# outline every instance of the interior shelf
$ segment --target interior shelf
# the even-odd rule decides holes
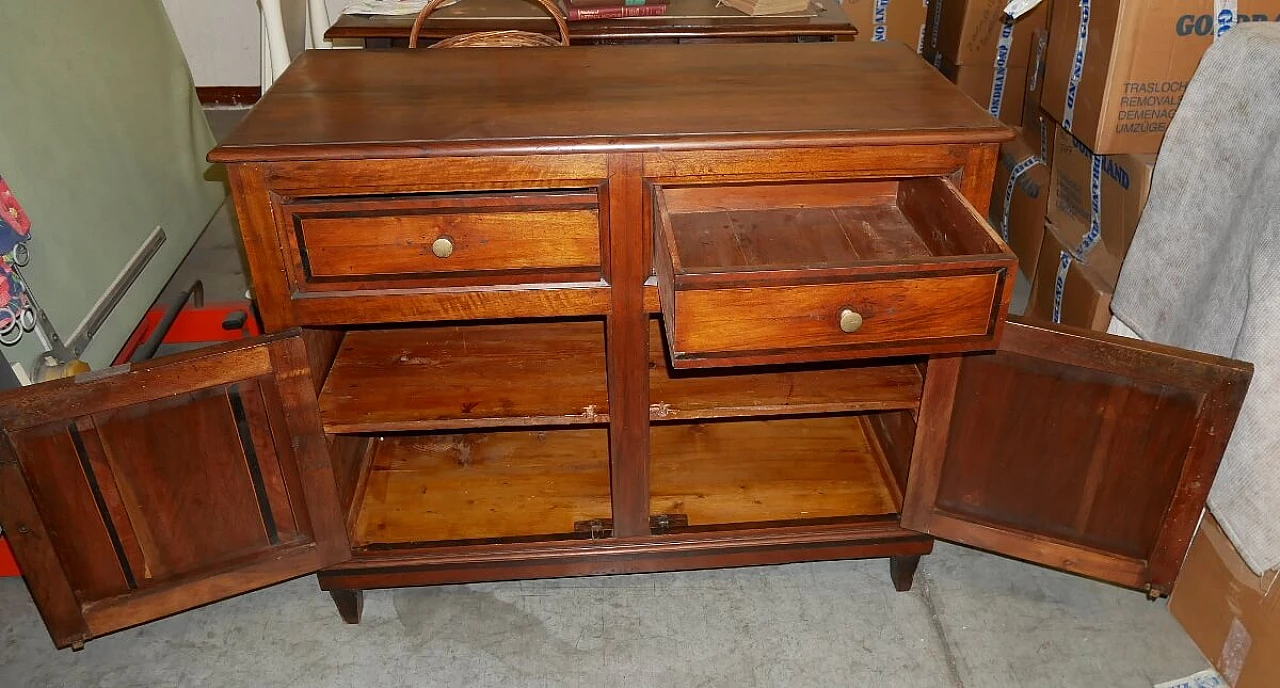
[[[652,449],[650,510],[652,514],[685,514],[690,527],[898,514],[902,499],[896,488],[888,465],[862,415],[703,423],[665,424],[651,428]]]
[[[608,422],[603,322],[580,321],[421,327],[348,331],[320,394],[320,409],[326,432],[341,433],[516,426],[603,424]]]
[[[922,387],[922,374],[914,363],[884,364],[825,364],[771,368],[723,368],[712,370],[674,370],[666,363],[661,323],[652,318],[650,337],[650,388],[651,420],[657,422],[678,420],[830,413],[918,408]]]
[[[359,330],[347,332],[319,397],[325,432],[352,433],[606,424],[609,419],[603,323],[578,321]],[[661,325],[653,319],[650,334],[651,420],[656,421],[829,413],[917,408],[923,382],[916,364],[829,364],[782,368],[746,368],[729,371],[673,371],[667,363]]]
[[[467,541],[572,534],[576,522],[611,518],[607,430],[600,428],[568,428],[542,431],[516,430],[480,433],[444,433],[390,436],[377,441],[356,506],[352,530],[353,547],[391,547],[443,541]]]

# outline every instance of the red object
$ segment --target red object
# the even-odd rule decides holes
[[[21,574],[5,537],[0,534],[0,577],[13,577],[20,576]]]
[[[229,315],[238,311],[253,314],[251,301],[232,302],[207,304],[199,307],[187,307],[180,312],[162,341],[166,344],[181,344],[228,341],[257,336],[261,333],[254,318],[250,316],[242,330],[223,330],[222,323]],[[115,366],[128,361],[136,350],[148,340],[164,317],[164,308],[154,308],[145,315],[113,362]]]
[[[567,18],[572,21],[609,19],[639,17],[664,16],[668,8],[668,4],[649,4],[638,6],[586,7],[581,8],[573,7],[568,8]]]

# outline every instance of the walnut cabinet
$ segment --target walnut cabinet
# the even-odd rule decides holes
[[[297,61],[211,159],[227,166],[266,337],[21,389],[0,399],[0,517],[55,644],[67,645],[315,571],[348,622],[359,621],[363,589],[492,580],[674,570],[884,556],[901,590],[937,537],[1161,595],[1173,585],[1249,380],[1248,364],[1141,342],[1011,320],[1007,315],[1017,260],[975,209],[987,206],[998,145],[1012,134],[900,45],[827,44],[308,53]]]

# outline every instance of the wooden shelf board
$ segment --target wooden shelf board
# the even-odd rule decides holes
[[[654,514],[687,514],[690,527],[729,524],[896,514],[901,505],[887,479],[888,471],[876,445],[870,440],[859,416],[828,416],[824,417],[659,425],[651,428],[652,449],[650,510]]]
[[[424,327],[347,332],[319,398],[326,432],[336,433],[583,424],[603,424],[608,422],[603,323],[590,321]]]
[[[831,413],[918,408],[922,387],[921,371],[913,364],[888,365],[859,363],[783,368],[756,368],[674,371],[666,364],[661,322],[654,318],[651,322],[650,356],[651,420],[655,421]]]
[[[319,398],[326,433],[352,433],[606,424],[609,419],[602,324],[595,322],[556,322],[362,330],[347,332]],[[650,360],[651,418],[656,421],[904,409],[917,407],[923,382],[915,365],[829,365],[783,369],[749,368],[714,371],[673,371],[667,364],[660,322],[651,322]]]
[[[392,436],[382,439],[376,449],[354,522],[352,542],[354,547],[571,534],[577,521],[611,518],[607,430],[600,428],[537,430]]]

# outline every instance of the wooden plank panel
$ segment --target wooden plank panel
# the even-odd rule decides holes
[[[229,395],[238,429],[241,445],[250,459],[251,475],[260,499],[265,498],[265,503],[259,504],[264,517],[270,516],[275,534],[273,543],[292,541],[300,536],[299,527],[286,483],[286,471],[278,459],[277,440],[274,435],[267,401],[264,397],[262,379],[233,385]]]
[[[955,417],[937,501],[938,508],[951,513],[1142,559],[1150,552],[1182,467],[1175,447],[1186,446],[1194,427],[1199,399],[1194,394],[1160,385],[1142,385],[1105,372],[1075,369],[1067,377],[1059,367],[1014,354],[1001,354],[967,359],[956,390],[957,398],[977,403],[996,398],[1018,412],[986,417],[980,424],[970,417]],[[1027,449],[1034,448],[1036,461],[1025,460]],[[1164,419],[1158,429],[1150,424],[1152,416]]]
[[[644,301],[644,282],[651,273],[653,239],[650,222],[638,221],[647,218],[653,200],[642,179],[643,159],[637,155],[614,155],[609,160],[610,179],[606,188],[609,246],[610,313],[606,321],[607,380],[610,403],[609,447],[611,488],[615,536],[626,537],[648,534],[649,442],[649,320]]]
[[[310,326],[358,325],[381,323],[402,323],[446,320],[573,317],[607,314],[610,310],[610,288],[601,281],[575,283],[442,288],[438,289],[366,290],[300,295],[295,296],[291,307],[298,323]]]
[[[103,445],[153,577],[164,581],[223,560],[241,556],[270,546],[267,531],[255,496],[256,492],[225,388],[217,387],[100,414],[95,420]]]
[[[579,154],[575,155],[520,155],[481,157],[465,156],[438,156],[401,160],[366,159],[282,162],[270,166],[270,183],[272,191],[289,196],[321,196],[363,193],[397,193],[585,187],[600,183],[606,176],[605,155]]]
[[[910,364],[846,364],[761,368],[729,368],[712,371],[671,369],[666,359],[661,324],[655,319],[650,322],[650,409],[652,421],[875,410],[917,407],[923,382],[917,368]]]
[[[60,648],[89,638],[89,631],[82,614],[80,603],[73,589],[29,487],[22,473],[10,433],[0,431],[0,520],[41,616],[54,642]]]
[[[84,471],[89,459],[84,440],[71,424],[53,424],[9,435],[21,462],[32,499],[43,506],[42,516],[52,545],[61,560],[63,569],[77,597],[83,600],[99,599],[124,593],[134,586],[133,575],[109,514],[104,512],[105,504],[100,505],[101,492],[94,488],[99,482],[112,480],[110,473],[98,475]]]
[[[868,441],[859,417],[853,416],[653,426],[652,509],[653,514],[688,514],[690,526],[891,514],[897,511],[894,496],[885,479],[881,461]]]
[[[383,439],[377,447],[355,527],[354,545],[363,546],[563,534],[573,533],[576,521],[610,518],[610,501],[607,432],[603,429],[567,429],[563,430],[393,436]]]
[[[921,408],[921,428],[916,444],[903,519],[904,526],[1025,559],[1156,592],[1168,591],[1197,520],[1251,373],[1247,364],[1105,335],[1011,322],[997,352],[931,362]],[[1160,570],[1147,566],[1158,557]]]
[[[191,357],[168,357],[156,360],[155,365],[122,366],[84,374],[32,387],[20,395],[11,396],[8,403],[0,407],[0,427],[13,430],[60,420],[92,415],[110,409],[146,403],[156,395],[155,389],[164,389],[168,394],[179,395],[262,375],[270,372],[270,359],[264,346],[253,346],[224,352],[202,350]],[[176,377],[171,367],[182,361],[182,376]]]
[[[507,426],[554,425],[608,422],[609,409],[605,375],[604,328],[601,322],[553,322],[532,324],[443,326],[348,332],[319,400],[327,432],[353,432]]]

